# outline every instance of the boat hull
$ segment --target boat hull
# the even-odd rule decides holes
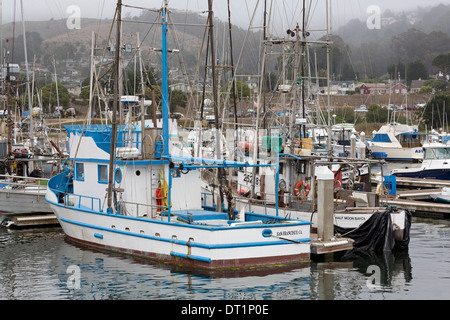
[[[310,256],[310,223],[304,222],[255,225],[250,222],[239,227],[215,227],[129,217],[125,216],[76,209],[52,203],[51,206],[57,217],[65,233],[69,238],[82,243],[112,251],[151,259],[156,261],[211,270],[239,269],[253,267],[266,267],[309,262]],[[266,237],[269,233],[275,236]]]
[[[50,207],[48,202],[45,199],[45,191],[35,192],[16,191],[9,189],[0,189],[0,212],[17,213],[51,213],[53,212]]]
[[[400,171],[396,171],[392,173],[397,177],[408,178],[432,179],[443,180],[450,180],[450,168],[442,169],[443,168],[439,168],[437,169],[427,169],[411,170],[409,169],[402,172]]]
[[[351,211],[347,212],[334,212],[334,224],[339,227],[347,229],[353,229],[357,228],[365,222],[369,220],[373,213],[367,212],[358,212]],[[312,228],[317,230],[317,212],[312,213],[310,212],[302,211],[286,208],[279,208],[279,216],[286,216],[294,219],[298,219],[312,222]],[[404,235],[406,216],[405,211],[401,210],[400,211],[391,213],[391,219],[393,227],[394,238],[399,239],[403,239]],[[252,204],[250,212],[266,212],[269,214],[273,214],[277,210],[274,208]],[[236,205],[238,209],[246,208],[249,204],[247,202],[238,200]]]
[[[423,159],[423,151],[422,147],[412,148],[400,148],[392,147],[386,144],[380,145],[372,144],[371,149],[370,147],[372,153],[372,157],[378,159],[382,159],[394,161],[419,161]]]

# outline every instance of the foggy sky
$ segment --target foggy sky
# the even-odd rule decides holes
[[[25,21],[48,20],[52,18],[56,20],[69,18],[70,14],[67,10],[70,5],[79,5],[82,17],[91,18],[112,19],[117,0],[22,0],[23,4]],[[331,0],[331,18],[333,28],[337,28],[353,18],[357,18],[364,21],[370,16],[366,11],[370,5],[378,5],[382,12],[388,9],[394,12],[405,11],[415,9],[419,6],[425,7],[440,4],[450,4],[450,0]],[[275,0],[273,11],[278,23],[282,23],[284,27],[300,22],[302,0]],[[232,23],[246,29],[249,25],[250,18],[258,0],[230,0]],[[17,23],[21,23],[22,16],[21,11],[21,0],[3,0],[3,23],[13,22],[15,2],[15,18]],[[169,0],[169,7],[180,10],[203,11],[207,9],[207,0]],[[325,27],[325,0],[312,0],[310,26]],[[152,8],[160,8],[163,0],[123,0],[123,4]],[[227,20],[227,0],[214,0],[214,15],[222,20]],[[138,15],[140,11],[135,9],[123,8],[124,14]],[[264,0],[259,0],[259,6],[262,10]],[[260,25],[261,18],[255,21],[254,25]],[[280,11],[287,12],[295,18],[289,17]],[[307,7],[311,0],[306,0]]]

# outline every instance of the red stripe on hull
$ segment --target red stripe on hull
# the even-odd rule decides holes
[[[145,258],[155,261],[181,266],[191,267],[214,271],[227,270],[236,270],[248,268],[279,267],[290,265],[310,263],[310,253],[305,253],[294,255],[282,255],[273,257],[238,259],[221,260],[211,261],[210,263],[201,261],[182,258],[169,255],[164,255],[148,252],[132,250],[115,247],[107,246],[71,237],[66,235],[70,240],[90,246],[113,252],[117,252],[138,257]]]

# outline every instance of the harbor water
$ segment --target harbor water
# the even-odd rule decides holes
[[[203,274],[122,255],[96,250],[67,240],[60,227],[28,229],[0,229],[0,300],[101,300],[105,299],[120,300],[290,300],[391,300],[430,299],[435,300],[450,299],[450,219],[423,218],[413,217],[409,251],[395,254],[387,253],[373,254],[365,253],[336,256],[325,261],[313,261],[304,265],[284,268],[213,274]]]

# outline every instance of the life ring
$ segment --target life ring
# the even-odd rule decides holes
[[[242,189],[238,191],[238,195],[241,196],[245,196],[247,192],[243,189]]]
[[[295,187],[294,192],[297,197],[301,198],[302,194],[301,196],[300,188],[304,185],[304,186],[305,190],[305,197],[308,196],[310,189],[310,188],[309,184],[304,184],[304,181],[301,181],[297,183]]]

